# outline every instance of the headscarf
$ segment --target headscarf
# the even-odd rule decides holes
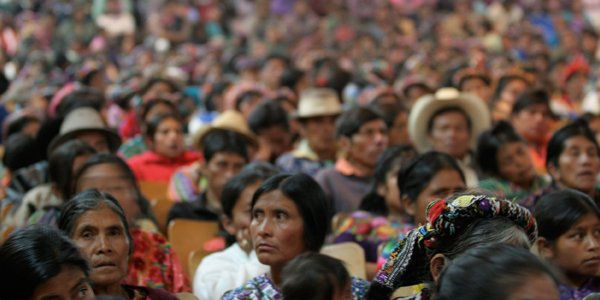
[[[489,219],[497,217],[504,217],[509,219],[524,230],[532,243],[537,237],[537,227],[534,217],[526,208],[507,200],[481,194],[462,194],[448,199],[449,200],[439,199],[429,204],[427,210],[427,224],[411,230],[405,239],[400,242],[391,254],[388,260],[377,274],[368,293],[368,298],[377,299],[388,298],[397,288],[422,283],[421,279],[427,277],[428,268],[422,268],[429,264],[429,259],[442,245],[455,239],[462,234],[469,225],[480,219]]]

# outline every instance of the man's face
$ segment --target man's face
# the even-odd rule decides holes
[[[239,172],[247,162],[245,158],[236,153],[228,152],[218,152],[208,161],[203,173],[207,180],[209,186],[215,194],[220,197],[221,192],[225,183]]]
[[[433,150],[446,153],[458,159],[461,159],[469,152],[470,130],[466,117],[462,112],[456,111],[449,111],[435,116],[429,135]]]
[[[99,132],[93,131],[84,132],[77,134],[76,139],[80,139],[95,149],[98,153],[110,153],[109,144],[107,139],[105,135]]]
[[[546,104],[533,104],[523,109],[511,117],[512,124],[519,135],[521,135],[528,143],[539,144],[543,144],[547,139],[548,132],[550,131],[552,123],[552,117],[550,109]]]
[[[307,141],[312,150],[318,152],[328,152],[330,151],[335,152],[336,145],[335,140],[335,124],[336,116],[319,116],[306,119],[301,122],[300,131],[302,135]]]
[[[388,147],[388,132],[387,127],[384,121],[380,119],[376,119],[368,122],[362,125],[358,132],[353,135],[350,140],[349,158],[361,164],[374,168],[379,156]]]

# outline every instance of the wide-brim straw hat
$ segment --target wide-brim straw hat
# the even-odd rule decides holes
[[[223,112],[218,116],[215,119],[212,123],[204,126],[197,130],[193,135],[192,139],[194,147],[201,150],[203,139],[211,132],[227,130],[235,132],[239,134],[253,147],[258,148],[258,142],[255,134],[250,129],[246,120],[240,112],[233,110],[228,110]]]
[[[472,94],[468,93],[461,93],[457,90],[453,88],[441,88],[435,94],[431,94],[420,97],[415,103],[409,115],[408,122],[408,130],[412,140],[419,152],[423,152],[431,150],[431,145],[428,130],[429,121],[433,117],[435,113],[444,108],[453,107],[457,107],[463,110],[467,115],[471,121],[470,144],[471,149],[475,149],[477,138],[481,133],[490,127],[491,123],[491,119],[489,110],[484,101]]]
[[[107,140],[109,149],[112,153],[116,152],[121,144],[121,137],[113,130],[107,128],[99,112],[92,108],[86,107],[82,107],[69,112],[63,121],[60,128],[59,135],[54,138],[49,145],[47,152],[49,156],[58,146],[76,137],[78,134],[92,132],[97,132],[103,134]]]
[[[339,98],[335,90],[328,88],[311,88],[301,93],[297,109],[292,116],[297,119],[300,119],[323,116],[332,116],[341,114],[342,108]]]

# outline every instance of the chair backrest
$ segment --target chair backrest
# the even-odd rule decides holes
[[[190,281],[193,282],[195,273],[196,270],[203,258],[207,256],[207,255],[211,253],[203,249],[198,249],[194,250],[189,253],[188,262],[188,267],[190,272],[189,275]]]
[[[366,263],[365,258],[364,249],[357,244],[353,242],[343,242],[345,243],[332,244],[324,246],[321,250],[321,253],[338,259],[343,261],[347,269],[351,276],[357,277],[362,279],[366,279]]]
[[[167,195],[167,191],[168,185],[162,182],[143,181],[139,182],[140,189],[142,193],[149,201],[154,214],[158,223],[159,229],[163,234],[166,234],[167,226],[167,219],[168,213],[174,203],[168,199]]]
[[[195,250],[202,249],[205,242],[213,238],[217,235],[219,228],[218,222],[214,221],[202,221],[183,219],[175,219],[168,224],[168,238],[173,248],[179,257],[182,267],[186,274],[190,274],[190,267],[188,267],[189,257],[190,253]],[[195,270],[191,270],[192,273]]]

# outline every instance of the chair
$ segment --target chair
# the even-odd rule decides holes
[[[169,211],[174,204],[173,202],[168,199],[167,194],[167,190],[168,186],[166,183],[160,182],[141,181],[139,183],[140,189],[143,195],[149,200],[150,204],[158,223],[159,229],[162,233],[166,233],[167,227],[167,218]]]
[[[190,281],[193,282],[195,272],[197,268],[201,262],[203,258],[207,256],[207,255],[211,253],[202,249],[196,249],[198,250],[191,251],[188,258],[188,264],[190,272],[189,275]]]
[[[332,244],[324,246],[321,250],[321,253],[338,259],[344,262],[346,268],[351,275],[362,279],[366,279],[366,263],[365,258],[364,249],[357,244],[353,242],[343,242],[345,243]]]
[[[205,242],[215,237],[219,230],[219,224],[215,221],[202,221],[183,219],[176,219],[168,224],[168,238],[173,248],[180,259],[183,270],[189,274],[194,271],[188,265],[190,253],[195,250],[202,249]]]

